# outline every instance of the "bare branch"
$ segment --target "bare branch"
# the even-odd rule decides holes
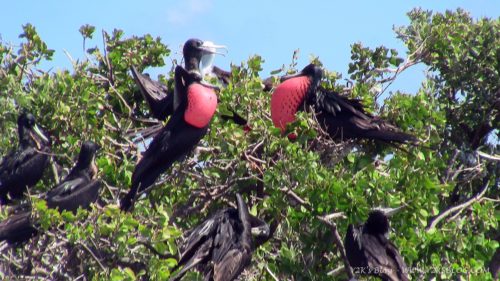
[[[335,277],[339,275],[340,274],[345,271],[345,267],[344,266],[340,266],[332,270],[327,273],[328,276]]]
[[[475,202],[481,199],[484,195],[488,189],[489,183],[489,179],[485,179],[485,182],[479,193],[475,195],[461,204],[451,207],[444,211],[442,213],[430,220],[429,224],[426,230],[428,232],[435,228],[438,223],[445,218],[453,213],[457,212],[461,212],[463,210],[467,208]]]
[[[490,155],[486,153],[482,152],[478,150],[476,151],[478,155],[482,158],[493,161],[500,161],[500,155]]]
[[[334,240],[335,243],[339,251],[349,278],[354,278],[353,270],[352,269],[347,258],[344,246],[341,238],[338,232],[336,224],[322,217],[318,217],[319,220],[324,223],[329,227],[332,232]]]
[[[90,248],[83,243],[79,242],[77,242],[77,244],[82,246],[94,259],[99,265],[101,267],[102,271],[107,272],[107,270],[101,262],[100,260]]]

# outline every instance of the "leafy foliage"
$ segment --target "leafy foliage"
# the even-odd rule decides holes
[[[81,210],[76,214],[51,210],[36,195],[55,185],[54,176],[49,171],[33,192],[31,200],[43,234],[18,248],[10,248],[0,255],[0,277],[35,276],[50,279],[73,279],[82,275],[89,280],[167,280],[175,264],[182,233],[194,226],[215,210],[232,203],[234,192],[246,193],[253,213],[268,220],[274,228],[274,237],[255,252],[252,265],[245,271],[243,280],[273,279],[288,280],[345,280],[347,275],[341,268],[343,263],[329,227],[317,217],[342,212],[335,224],[342,236],[350,224],[365,221],[370,208],[408,206],[391,220],[393,230],[391,237],[412,269],[413,280],[468,278],[475,280],[493,280],[487,266],[499,245],[499,160],[485,155],[499,155],[498,135],[500,102],[499,65],[500,43],[499,20],[486,19],[474,20],[462,10],[440,14],[414,9],[409,14],[410,24],[395,31],[408,48],[407,58],[401,58],[396,51],[382,46],[373,50],[354,43],[349,71],[352,88],[342,88],[339,73],[327,71],[322,86],[363,100],[368,111],[380,115],[423,140],[421,146],[399,147],[365,141],[333,141],[319,131],[314,116],[301,112],[291,129],[299,136],[292,142],[274,128],[269,116],[269,93],[263,91],[260,75],[263,58],[255,56],[231,69],[233,81],[219,93],[219,114],[231,109],[250,119],[250,132],[217,116],[213,119],[210,131],[193,154],[182,163],[175,164],[160,180],[148,199],[140,200],[131,214],[120,213],[117,203],[130,186],[132,170],[145,143],[136,133],[156,122],[149,118],[149,112],[128,70],[132,64],[142,70],[163,65],[171,50],[159,39],[148,35],[123,39],[123,31],[103,32],[105,49],[89,48],[87,60],[73,62],[74,69],[50,73],[36,69],[40,61],[50,59],[53,53],[40,38],[31,24],[23,27],[23,42],[18,48],[0,44],[0,151],[3,155],[15,145],[17,114],[22,107],[31,111],[53,138],[54,163],[68,168],[82,141],[93,140],[103,147],[97,162],[105,185],[100,202],[90,211]],[[380,108],[376,100],[401,72],[418,63],[426,64],[430,73],[416,94],[393,92]],[[94,36],[95,28],[86,24],[79,29],[84,41]],[[163,80],[171,87],[171,71]],[[0,215],[7,218],[8,209],[3,208]],[[452,205],[459,209],[445,215]],[[293,58],[289,68],[297,67]]]

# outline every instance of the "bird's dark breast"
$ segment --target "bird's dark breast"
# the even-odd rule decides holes
[[[285,81],[278,86],[274,92],[271,99],[271,117],[274,125],[284,131],[287,124],[293,122],[295,119],[295,115],[304,99],[311,82],[307,76],[302,76],[300,77],[292,78]]]
[[[204,86],[200,84],[194,83],[188,87],[187,92],[187,96],[188,104],[184,114],[184,120],[189,124],[193,126],[198,128],[202,128],[208,125],[212,118],[215,113],[217,106],[217,97],[213,89]]]

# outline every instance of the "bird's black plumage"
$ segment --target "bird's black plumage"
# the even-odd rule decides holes
[[[360,138],[377,140],[389,142],[410,143],[414,144],[418,142],[417,138],[409,134],[401,132],[399,128],[378,117],[373,116],[365,111],[363,105],[360,100],[347,98],[333,91],[329,91],[320,86],[320,81],[322,78],[323,72],[321,68],[313,64],[309,64],[299,74],[283,77],[282,81],[299,77],[309,77],[310,83],[302,103],[304,105],[312,106],[316,115],[317,120],[324,130],[333,138],[345,139]]]
[[[146,101],[154,117],[160,120],[164,120],[169,116],[173,114],[174,110],[173,101],[174,103],[174,92],[161,82],[153,80],[147,75],[141,73],[132,65],[131,71],[135,81],[139,88],[142,95]],[[194,62],[189,58],[185,58],[186,62],[186,69],[194,67],[198,69],[199,75],[204,75],[199,71],[201,59],[205,56],[212,56],[211,49],[216,53],[216,48],[210,47],[210,45],[202,48],[206,49],[200,49],[204,42],[197,39],[191,39],[186,42],[185,46],[190,46],[198,49],[193,51],[199,51],[201,55],[197,56],[197,60]],[[211,64],[212,60],[209,59],[210,63],[205,67],[210,69],[210,74],[212,74],[224,83],[229,84],[231,77],[231,73]],[[201,42],[202,45],[194,46],[194,43],[196,43]],[[219,48],[224,46],[215,46]],[[191,54],[196,55],[192,51]],[[195,65],[192,63],[198,63]]]
[[[80,207],[85,209],[89,207],[91,203],[95,202],[97,200],[99,191],[101,186],[101,182],[95,178],[97,172],[97,168],[94,162],[96,153],[99,147],[93,142],[87,141],[82,144],[77,162],[70,172],[61,183],[46,193],[46,199],[48,207],[53,208],[59,208],[60,211],[66,210],[75,212]]]
[[[175,88],[173,100],[173,115],[165,126],[154,138],[142,158],[136,166],[132,176],[132,185],[130,190],[126,196],[122,199],[120,205],[121,209],[127,211],[131,209],[138,193],[152,185],[159,176],[175,162],[180,160],[190,153],[204,136],[207,132],[210,122],[203,127],[196,127],[188,123],[185,119],[185,112],[189,106],[187,94],[188,88],[194,84],[202,84],[205,86],[210,86],[203,83],[199,68],[199,63],[202,56],[211,51],[204,48],[204,42],[198,39],[190,39],[185,44],[183,50],[186,68],[179,66],[175,67]]]
[[[98,146],[90,140],[82,144],[77,162],[70,172],[61,183],[46,193],[45,198],[48,207],[51,208],[75,212],[80,207],[85,209],[89,207],[91,203],[96,201],[101,184],[99,181],[94,179],[97,171],[94,161],[95,156]],[[10,216],[0,224],[0,241],[6,240],[10,244],[17,244],[28,240],[38,233],[38,223],[33,219],[31,210],[23,210]]]
[[[0,165],[0,204],[8,203],[12,199],[16,199],[21,198],[24,192],[29,188],[33,186],[42,178],[44,170],[49,165],[50,140],[36,124],[34,116],[28,113],[21,113],[17,120],[18,126],[19,144],[18,148],[12,151],[4,157]]]
[[[183,248],[181,256],[177,267],[183,267],[171,279],[172,281],[181,279],[187,271],[195,267],[202,271],[205,276],[204,280],[225,281],[230,281],[236,279],[246,266],[250,264],[252,252],[257,247],[269,239],[270,232],[269,227],[266,223],[257,218],[250,215],[247,207],[241,196],[237,193],[237,209],[229,208],[219,211],[194,229],[190,234]],[[253,235],[259,239],[252,240]]]
[[[0,241],[7,241],[7,243],[17,245],[29,240],[32,237],[36,235],[38,231],[33,222],[33,219],[31,211],[23,211],[10,215],[9,217],[0,223]]]
[[[362,275],[368,275],[377,276],[386,281],[404,281],[409,280],[407,274],[407,268],[401,255],[396,247],[387,237],[389,230],[389,222],[387,217],[381,210],[375,210],[370,213],[366,223],[359,226],[349,225],[344,243],[347,258],[350,264],[354,269],[355,273]]]
[[[132,65],[131,70],[132,74],[136,83],[139,87],[141,93],[148,105],[152,114],[156,119],[163,120],[165,119],[173,113],[173,99],[174,95],[173,91],[169,90],[167,86],[163,84],[158,81],[153,80],[148,76],[141,73]]]

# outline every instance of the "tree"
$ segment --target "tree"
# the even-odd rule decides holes
[[[450,11],[443,14],[415,9],[409,13],[410,24],[396,29],[396,34],[408,48],[406,58],[383,46],[371,49],[357,43],[352,45],[349,77],[352,87],[344,88],[340,73],[327,71],[322,86],[362,100],[369,111],[380,115],[423,140],[421,145],[399,147],[366,141],[335,141],[322,134],[312,114],[300,113],[292,128],[298,137],[294,142],[282,136],[269,119],[269,93],[263,91],[260,75],[263,59],[257,55],[232,69],[232,81],[219,94],[219,112],[224,114],[230,107],[250,120],[251,132],[215,116],[210,131],[194,154],[165,173],[147,199],[139,201],[131,214],[121,213],[116,204],[130,186],[131,174],[144,143],[136,133],[160,122],[153,120],[128,70],[132,64],[142,70],[163,65],[170,51],[160,40],[149,35],[125,38],[122,31],[103,32],[104,48],[87,48],[87,59],[73,62],[73,69],[51,73],[37,69],[41,60],[51,60],[52,53],[30,24],[23,26],[21,46],[0,45],[0,151],[2,155],[15,144],[17,111],[21,108],[29,109],[52,135],[55,171],[60,166],[69,168],[82,140],[93,140],[103,147],[97,162],[105,187],[98,205],[90,211],[81,210],[76,214],[51,210],[35,195],[54,187],[56,177],[49,171],[33,191],[30,200],[43,233],[17,249],[2,245],[0,277],[33,276],[50,279],[72,279],[82,275],[87,279],[135,280],[139,279],[166,280],[175,264],[178,244],[184,231],[194,226],[215,210],[230,204],[235,192],[246,194],[252,214],[265,218],[273,225],[274,237],[256,251],[251,265],[245,272],[244,280],[347,280],[347,275],[336,233],[343,237],[349,223],[364,222],[371,207],[407,207],[392,219],[392,238],[410,268],[413,279],[449,279],[493,280],[487,268],[499,246],[499,149],[498,138],[500,102],[500,44],[499,19],[472,19],[464,10]],[[416,64],[424,64],[430,72],[417,93],[392,92],[383,102],[380,97],[401,72]],[[95,34],[95,27],[86,24],[80,30],[84,41]],[[280,75],[300,69],[293,58],[290,67],[274,74]],[[172,89],[171,72],[159,78]],[[2,208],[0,217],[8,217],[8,208]]]

